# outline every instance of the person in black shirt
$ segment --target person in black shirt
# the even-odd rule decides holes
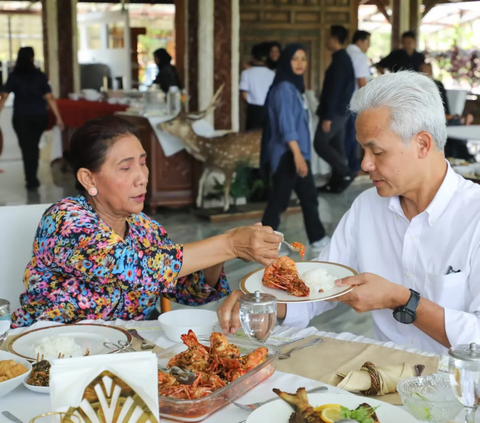
[[[56,123],[63,131],[64,125],[59,112],[56,101],[53,95],[46,75],[34,66],[34,51],[32,47],[21,47],[18,53],[15,68],[2,88],[0,94],[0,112],[11,92],[15,94],[12,119],[13,127],[17,135],[22,154],[27,190],[36,190],[40,185],[37,175],[39,156],[39,141],[48,124],[47,102],[56,117]]]
[[[341,192],[350,184],[354,177],[347,163],[344,141],[347,109],[355,88],[355,76],[352,62],[349,55],[343,47],[348,37],[348,31],[342,26],[332,26],[327,41],[327,47],[332,53],[332,61],[325,74],[318,112],[320,120],[314,139],[314,148],[318,155],[332,167],[332,176],[330,182],[321,190],[328,192]]]
[[[153,83],[158,84],[164,93],[168,93],[170,86],[176,86],[180,89],[182,88],[178,72],[175,66],[171,65],[172,58],[168,52],[164,48],[160,48],[153,53],[155,62],[158,65],[159,73]]]
[[[414,32],[409,31],[402,34],[402,48],[391,52],[388,56],[382,59],[379,63],[375,65],[378,71],[383,74],[387,68],[391,72],[395,72],[401,70],[413,70],[419,72],[423,63],[425,62],[425,56],[417,51],[416,50],[416,37]]]

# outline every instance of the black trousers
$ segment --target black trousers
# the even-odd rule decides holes
[[[342,178],[351,174],[351,172],[347,162],[345,151],[345,130],[346,118],[345,116],[335,115],[333,119],[330,132],[326,133],[322,131],[322,121],[320,120],[315,134],[314,143],[314,148],[318,155],[332,167],[332,176]]]
[[[262,129],[263,127],[264,111],[264,107],[259,105],[247,104],[246,117],[246,130]]]
[[[270,226],[276,231],[280,223],[280,215],[287,209],[291,196],[293,190],[295,190],[301,204],[306,231],[310,243],[321,240],[326,234],[325,230],[320,220],[318,208],[318,203],[317,194],[311,169],[310,162],[307,161],[308,167],[308,175],[303,179],[297,174],[292,152],[287,152],[282,157],[279,165],[273,177],[273,185],[262,221],[263,225]]]
[[[48,124],[48,113],[43,113],[41,114],[26,114],[24,115],[14,114],[12,121],[14,129],[18,138],[19,143],[22,154],[25,175],[27,187],[35,187],[39,185],[37,174],[39,158],[39,145],[40,139]]]

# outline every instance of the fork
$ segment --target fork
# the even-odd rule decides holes
[[[287,352],[286,353],[282,353],[278,356],[280,360],[284,359],[287,359],[291,357],[291,353],[295,351],[303,349],[320,343],[323,341],[322,338],[316,338],[311,341],[307,343],[293,348]]]
[[[248,405],[235,402],[233,402],[233,404],[242,409],[247,411],[251,411],[255,410],[261,406],[270,402],[278,399],[278,397],[274,397],[266,401],[257,403],[249,404]],[[325,386],[320,386],[306,391],[307,394],[318,392],[321,392],[328,391],[328,388]]]
[[[144,338],[138,333],[136,329],[128,329],[128,332],[132,334],[133,336],[141,341],[142,341],[141,347],[141,350],[149,350],[155,348],[156,344],[153,343],[149,341]]]

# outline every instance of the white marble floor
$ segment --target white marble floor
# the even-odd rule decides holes
[[[37,193],[29,193],[24,189],[22,162],[18,161],[0,161],[0,167],[3,171],[0,175],[0,206],[45,203],[52,203],[65,196],[76,194],[71,177],[66,180],[57,168],[52,170],[47,160],[41,159],[39,178],[42,184]],[[223,232],[233,227],[255,223],[252,219],[233,223],[218,223],[214,224],[196,217],[187,208],[179,210],[160,209],[153,217],[166,228],[171,238],[176,242],[185,243],[215,235]],[[369,314],[358,314],[340,303],[335,309],[315,318],[312,323],[319,329],[337,332],[345,331],[360,335],[371,336],[371,319]],[[340,195],[327,194],[319,196],[320,204],[320,215],[329,235],[331,235],[339,221],[359,193],[371,186],[368,178],[359,177],[350,188]],[[279,230],[283,232],[287,240],[298,241],[308,245],[301,214],[297,214],[283,217]],[[225,265],[228,280],[232,288],[238,288],[239,283],[243,276],[261,266],[256,264],[246,263],[240,260],[232,260]],[[219,303],[205,305],[205,308],[217,310]],[[311,251],[307,251],[307,259],[311,259],[315,256]],[[173,308],[181,307],[174,303]]]

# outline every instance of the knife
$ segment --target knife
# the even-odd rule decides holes
[[[3,411],[2,414],[10,420],[14,422],[15,423],[24,423],[16,417],[14,415],[7,411]]]

